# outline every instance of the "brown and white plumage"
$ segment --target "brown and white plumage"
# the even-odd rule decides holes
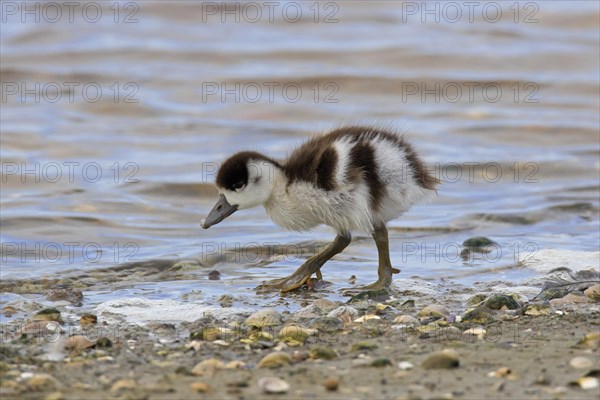
[[[275,223],[289,230],[305,231],[322,224],[333,227],[346,246],[352,231],[371,233],[384,229],[387,222],[402,215],[413,205],[422,201],[435,191],[438,180],[428,172],[412,147],[404,138],[386,130],[369,127],[344,127],[311,139],[293,151],[285,161],[280,162],[256,152],[242,152],[234,155],[224,162],[218,172],[216,183],[222,198],[202,225],[206,228],[219,222],[237,210],[262,205]],[[387,244],[387,230],[384,237]]]

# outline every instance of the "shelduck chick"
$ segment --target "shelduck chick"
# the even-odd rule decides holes
[[[321,223],[333,227],[337,233],[336,239],[321,252],[311,257],[290,276],[264,283],[261,287],[290,291],[301,287],[314,274],[322,280],[320,269],[324,263],[345,249],[351,243],[351,231],[371,233],[377,246],[379,262],[377,282],[359,289],[375,289],[390,288],[393,273],[401,272],[391,266],[386,223],[402,215],[414,204],[422,201],[434,192],[439,181],[430,174],[411,146],[403,137],[382,129],[356,126],[340,128],[309,140],[294,151],[287,160],[280,162],[259,153],[246,151],[235,154],[225,161],[217,173],[216,184],[220,195],[216,204],[202,224],[205,229],[220,222],[238,210],[263,205],[273,222],[288,230],[307,231]]]

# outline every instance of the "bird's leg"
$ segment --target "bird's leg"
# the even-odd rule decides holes
[[[261,284],[257,289],[261,290],[278,289],[282,292],[288,292],[302,287],[313,274],[316,274],[318,280],[322,280],[322,275],[320,269],[324,263],[345,249],[351,243],[351,235],[347,232],[337,234],[334,241],[327,246],[323,251],[311,257],[304,263],[291,275],[287,277],[273,280]]]
[[[401,272],[399,270],[392,267],[390,258],[388,233],[386,225],[382,224],[375,227],[372,235],[375,241],[378,252],[378,280],[372,284],[355,288],[348,289],[348,293],[350,294],[355,291],[389,289],[392,282],[392,274]]]

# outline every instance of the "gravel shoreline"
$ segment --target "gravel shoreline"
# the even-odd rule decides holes
[[[60,309],[48,309],[2,325],[0,392],[3,399],[94,399],[113,398],[136,399],[230,398],[383,399],[597,399],[600,368],[600,305],[598,299],[572,293],[562,298],[544,302],[529,303],[515,294],[474,295],[464,306],[464,312],[454,315],[435,299],[419,299],[419,304],[429,301],[426,306],[416,306],[412,298],[384,299],[370,292],[366,298],[353,298],[347,304],[321,299],[305,301],[305,307],[293,313],[264,309],[249,315],[236,315],[221,319],[213,315],[195,321],[175,324],[152,322],[143,326],[107,321],[104,316],[82,315],[79,321],[63,320]]]

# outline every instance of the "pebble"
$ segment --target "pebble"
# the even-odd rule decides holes
[[[596,389],[600,387],[600,381],[598,378],[594,377],[582,377],[571,383],[569,384],[573,386],[578,386],[582,389],[587,390],[592,390]]]
[[[135,380],[131,379],[121,379],[114,382],[114,383],[111,387],[110,391],[113,392],[119,392],[123,390],[128,390],[135,389],[138,385],[138,384]]]
[[[275,377],[263,377],[258,381],[258,385],[265,393],[274,394],[280,394],[288,392],[291,386],[285,381],[279,378]]]
[[[403,315],[396,317],[393,321],[394,323],[403,324],[418,324],[420,321],[416,318],[410,315]]]
[[[54,289],[50,291],[46,294],[46,298],[51,301],[67,301],[75,306],[80,307],[83,303],[83,295],[81,291],[67,288],[61,288],[59,289]]]
[[[480,340],[483,340],[487,332],[484,328],[480,327],[475,327],[464,331],[462,334],[467,337],[476,337]]]
[[[465,247],[476,249],[481,248],[495,244],[495,242],[486,237],[480,236],[476,236],[478,237],[473,237],[468,239],[464,241],[462,245]]]
[[[191,372],[193,375],[200,376],[212,376],[217,370],[224,369],[225,367],[224,363],[219,360],[214,358],[210,358],[202,361],[195,365]]]
[[[353,344],[351,348],[351,351],[356,351],[373,350],[377,348],[377,344],[371,341],[361,341],[363,342],[358,342]]]
[[[407,361],[403,361],[398,363],[398,367],[399,369],[404,371],[408,370],[412,370],[414,367],[415,366],[411,363]]]
[[[27,381],[27,386],[30,390],[35,391],[46,391],[55,390],[63,385],[52,376],[48,374],[42,373],[32,375]]]
[[[593,367],[593,362],[589,359],[585,357],[578,356],[570,360],[569,365],[574,368],[577,369],[587,369]]]
[[[308,337],[317,333],[317,330],[313,329],[309,329],[300,325],[287,325],[281,329],[278,335],[284,342],[291,346],[296,346],[301,345],[305,342]]]
[[[430,317],[441,318],[449,315],[449,310],[442,305],[436,304],[432,304],[425,307],[418,312],[418,316],[422,318],[426,318]]]
[[[208,272],[208,279],[211,280],[220,280],[221,276],[221,273],[217,270],[212,270]]]
[[[552,310],[550,305],[541,303],[539,304],[531,304],[526,307],[524,313],[525,315],[534,316],[550,315]]]
[[[481,305],[464,313],[461,318],[461,321],[467,322],[471,322],[481,324],[486,324],[493,321],[495,319],[494,312],[484,305]]]
[[[582,294],[570,293],[565,296],[561,298],[556,298],[549,301],[550,304],[554,306],[562,305],[566,305],[586,303],[590,303],[592,301],[587,297]]]
[[[457,354],[454,350],[445,349],[445,350],[438,352],[433,353],[426,358],[422,363],[422,367],[428,369],[444,369],[455,368],[459,366],[459,359]]]
[[[339,318],[343,323],[347,324],[351,322],[358,317],[359,313],[355,308],[345,305],[347,306],[341,306],[331,311],[327,315],[327,317]]]
[[[493,310],[502,310],[500,309],[516,310],[521,308],[521,305],[512,297],[508,295],[501,294],[497,294],[491,296],[485,300],[484,305],[489,308]]]
[[[584,293],[587,297],[596,302],[600,302],[600,284],[596,284],[584,290]]]
[[[258,366],[260,368],[278,368],[292,363],[292,357],[288,353],[281,351],[276,351],[265,356],[259,361]]]
[[[7,317],[10,317],[20,311],[15,307],[11,305],[8,305],[0,309],[0,314],[1,314]]]
[[[60,312],[57,309],[53,308],[47,308],[40,311],[34,315],[31,319],[33,321],[53,321],[62,324],[65,322],[62,320]]]
[[[339,379],[334,377],[329,377],[331,378],[327,378],[323,383],[323,385],[327,391],[337,391],[339,387],[340,380]]]
[[[600,333],[594,332],[585,335],[581,340],[577,342],[576,347],[579,348],[596,349],[600,347]]]
[[[226,308],[232,307],[234,300],[233,296],[226,294],[227,295],[222,295],[218,300],[221,307]]]
[[[363,323],[370,320],[379,320],[382,318],[378,316],[373,314],[369,314],[360,317],[354,320],[354,322],[359,323]]]
[[[244,323],[248,326],[256,328],[259,328],[280,325],[282,321],[282,317],[280,313],[274,310],[270,309],[266,309],[257,312],[251,315],[246,319]]]
[[[309,357],[313,359],[321,359],[330,360],[336,358],[338,355],[336,351],[333,348],[329,347],[321,346],[320,346],[312,348],[309,352]]]
[[[212,390],[211,386],[206,383],[200,382],[195,382],[190,385],[190,389],[196,392],[201,393],[208,393],[212,391]]]
[[[74,335],[70,336],[65,344],[65,348],[72,350],[83,350],[92,348],[96,345],[96,341],[92,340],[87,337],[83,335]]]
[[[97,316],[92,314],[85,314],[80,317],[80,325],[84,326],[88,326],[92,325],[97,324]]]
[[[495,377],[502,378],[506,377],[512,373],[511,369],[507,367],[502,367],[498,369],[498,370],[490,372],[488,374],[489,377]]]

